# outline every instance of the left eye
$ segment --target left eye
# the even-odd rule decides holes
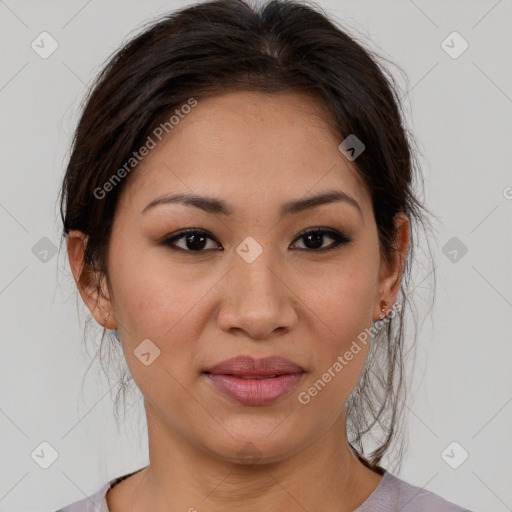
[[[322,252],[334,249],[338,246],[350,243],[353,239],[335,230],[320,228],[316,228],[303,232],[295,240],[306,240],[306,248],[298,248],[301,250],[308,250],[316,252]],[[209,240],[216,241],[209,233],[203,230],[193,229],[189,229],[163,241],[162,244],[175,250],[179,250],[187,252],[204,252]],[[326,247],[323,247],[324,237],[330,238],[335,241]],[[176,246],[176,242],[184,240],[185,247]],[[208,249],[222,250],[219,245],[215,247]]]
[[[316,252],[322,252],[334,249],[340,245],[345,245],[351,242],[351,238],[337,231],[329,230],[321,228],[316,228],[307,231],[298,236],[297,240],[303,239],[308,241],[308,243],[313,247],[307,247],[303,250],[313,250]],[[335,241],[326,247],[321,247],[326,236]]]

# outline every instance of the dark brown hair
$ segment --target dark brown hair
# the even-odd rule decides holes
[[[329,114],[328,121],[338,133],[340,142],[352,133],[365,144],[365,150],[353,161],[359,177],[370,193],[378,234],[381,257],[388,262],[396,249],[395,213],[404,212],[411,222],[410,247],[405,263],[397,302],[403,306],[397,315],[374,335],[363,372],[346,405],[347,433],[352,449],[363,463],[378,470],[384,454],[403,429],[405,334],[405,305],[411,298],[410,280],[417,225],[428,225],[427,210],[415,195],[414,186],[421,177],[412,136],[407,129],[398,87],[391,73],[377,63],[378,56],[328,17],[316,4],[289,0],[276,0],[254,7],[241,0],[216,0],[192,5],[153,21],[142,32],[122,46],[110,59],[96,78],[84,102],[82,113],[72,143],[71,154],[62,185],[60,210],[63,223],[63,240],[70,230],[79,230],[88,235],[80,284],[88,283],[94,269],[108,280],[108,247],[118,198],[137,166],[99,199],[96,193],[144,144],[155,129],[192,97],[196,100],[238,90],[266,92],[293,91],[315,95]],[[370,439],[375,449],[367,454],[363,439]],[[399,446],[399,463],[404,449],[404,443]]]

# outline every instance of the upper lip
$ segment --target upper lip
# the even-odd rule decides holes
[[[241,356],[228,359],[204,370],[205,373],[229,375],[242,376],[265,376],[301,373],[305,371],[302,367],[285,358],[277,356],[270,356],[257,359],[250,356]]]

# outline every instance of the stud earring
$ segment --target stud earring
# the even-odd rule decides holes
[[[385,301],[383,301],[380,303],[381,307],[381,312],[384,313],[380,315],[380,319],[382,320],[386,315],[386,308],[388,305],[389,304]]]

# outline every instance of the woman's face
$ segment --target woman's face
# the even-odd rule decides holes
[[[362,370],[369,347],[357,339],[380,316],[380,299],[393,303],[392,285],[398,273],[381,265],[376,227],[369,195],[358,180],[354,167],[339,150],[340,141],[321,118],[321,107],[314,99],[293,93],[271,94],[238,92],[200,101],[147,155],[126,184],[116,211],[109,253],[111,322],[116,322],[131,375],[144,396],[150,427],[224,460],[237,461],[250,447],[260,460],[276,461],[302,450],[334,428],[344,435],[344,406]],[[303,370],[298,376],[258,379],[210,376],[204,370],[236,356],[286,358]],[[149,206],[155,199],[176,194],[192,195],[214,199],[208,206],[170,202]],[[347,194],[351,199],[307,203],[303,201],[325,193]],[[200,231],[194,234],[177,238],[184,229]],[[325,384],[308,394],[319,378]],[[285,209],[293,202],[303,204],[303,208]],[[323,228],[320,234],[307,234],[313,228]],[[342,357],[342,370],[333,370]],[[224,384],[232,394],[219,390]]]

